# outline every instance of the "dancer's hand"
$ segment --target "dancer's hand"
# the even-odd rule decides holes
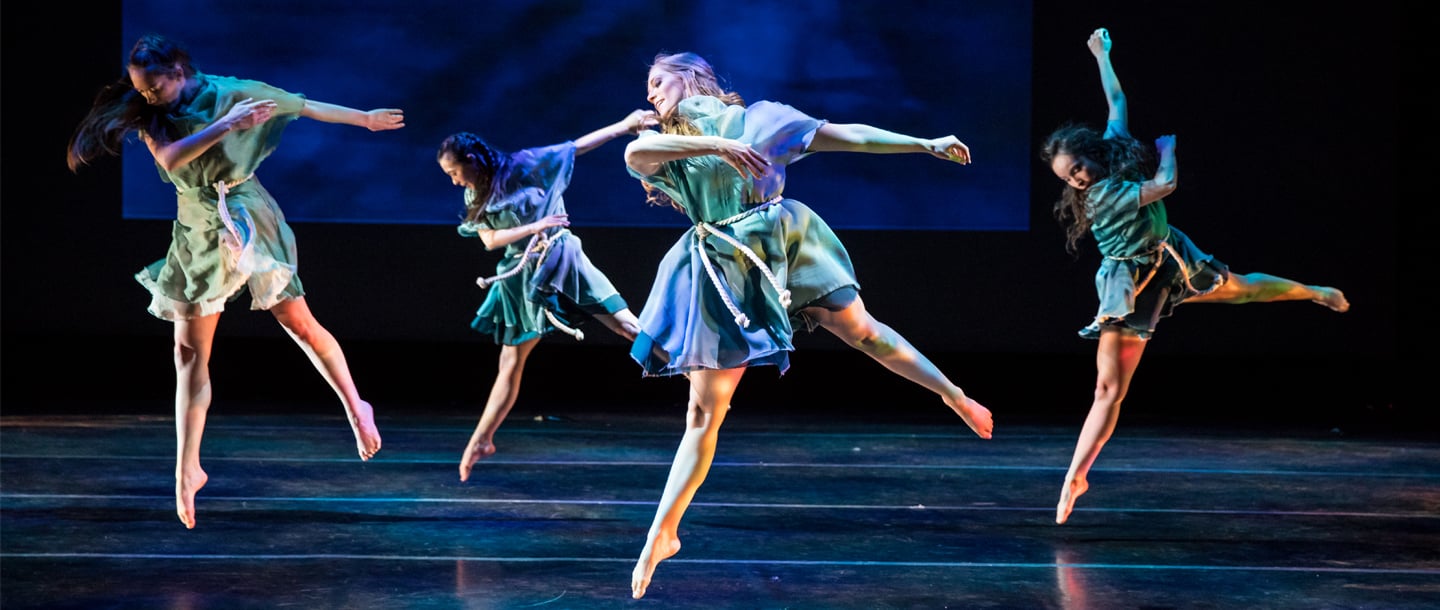
[[[539,233],[551,228],[558,227],[568,227],[570,223],[568,219],[568,214],[561,214],[548,215],[532,223],[535,233]]]
[[[968,146],[952,135],[925,141],[925,149],[935,157],[963,164],[969,164],[972,160]]]
[[[658,116],[654,110],[637,109],[629,114],[623,121],[627,126],[627,130],[633,134],[637,134],[644,129],[658,125]]]
[[[739,172],[742,178],[757,179],[766,173],[770,165],[770,161],[756,151],[749,145],[737,140],[722,138],[717,138],[715,154],[721,157],[726,163]]]
[[[1112,44],[1108,31],[1104,28],[1096,28],[1087,41],[1087,45],[1093,55],[1098,58],[1110,52]]]
[[[383,108],[381,109],[375,109],[365,112],[366,117],[364,127],[373,132],[398,129],[404,127],[404,118],[403,111],[399,109]]]
[[[247,98],[233,105],[221,120],[231,130],[242,130],[251,128],[262,124],[271,118],[277,106],[276,102],[272,100],[255,100],[251,98]]]
[[[1172,134],[1168,134],[1157,137],[1155,141],[1155,145],[1158,153],[1162,156],[1173,153],[1176,147],[1176,136]]]

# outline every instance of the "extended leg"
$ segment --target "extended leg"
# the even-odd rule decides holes
[[[904,337],[887,325],[880,322],[868,313],[861,299],[857,297],[853,303],[843,310],[836,312],[818,308],[810,308],[805,311],[817,320],[826,329],[853,347],[867,354],[891,371],[939,395],[950,409],[956,412],[974,432],[982,438],[991,438],[993,427],[992,415],[987,408],[967,396],[963,390],[953,383],[923,354],[911,345]]]
[[[467,481],[473,467],[479,460],[493,455],[496,450],[493,440],[494,435],[516,402],[526,361],[539,341],[538,337],[516,345],[502,346],[495,380],[488,397],[483,413],[468,443],[459,465],[460,481]]]
[[[1302,300],[1309,300],[1338,312],[1347,312],[1350,306],[1342,291],[1332,287],[1306,284],[1280,277],[1263,273],[1231,274],[1229,281],[1210,293],[1189,298],[1184,302],[1199,303],[1205,302],[1233,304]]]
[[[201,466],[199,457],[202,438],[212,395],[208,365],[212,350],[214,334],[220,315],[219,313],[195,319],[176,321],[174,325],[174,362],[176,373],[175,415],[176,433],[176,508],[178,517],[187,528],[193,529],[196,523],[194,503],[195,495],[209,480]]]
[[[1074,501],[1088,490],[1087,475],[1100,451],[1115,430],[1121,405],[1145,348],[1147,340],[1113,329],[1104,329],[1097,350],[1097,378],[1093,401],[1081,431],[1057,506],[1056,524],[1065,523],[1073,509]]]
[[[653,521],[644,546],[632,574],[632,597],[638,599],[644,596],[658,563],[676,554],[681,546],[678,536],[678,523],[707,475],[715,454],[718,432],[744,369],[692,371],[689,375],[691,387],[686,430],[678,447]]]
[[[368,460],[381,449],[381,437],[376,428],[371,405],[360,398],[341,347],[331,334],[316,321],[303,297],[281,301],[270,310],[287,333],[306,354],[314,366],[335,392],[344,406],[356,440],[357,450],[362,460]]]

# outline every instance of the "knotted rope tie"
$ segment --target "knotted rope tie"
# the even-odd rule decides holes
[[[547,235],[543,232],[533,235],[529,241],[524,251],[515,255],[520,261],[508,271],[487,278],[483,277],[477,278],[476,283],[480,288],[485,289],[497,282],[520,273],[529,260],[534,257],[534,267],[539,268],[548,255],[551,245],[570,230],[563,228],[551,235]],[[548,321],[558,330],[574,338],[579,341],[584,339],[584,333],[578,329],[566,325],[557,318],[549,309],[541,309]]]
[[[741,213],[713,223],[697,222],[695,229],[695,238],[693,246],[698,255],[707,274],[736,323],[742,327],[748,327],[751,321],[736,305],[728,288],[721,280],[718,273],[710,259],[703,250],[703,243],[705,238],[712,235],[717,236],[745,255],[763,274],[776,292],[778,300],[782,306],[788,309],[791,302],[791,292],[783,287],[778,279],[755,251],[727,233],[720,231],[718,227],[730,225],[780,201],[781,197],[777,196],[765,202]]]
[[[1173,245],[1168,243],[1168,233],[1166,238],[1161,240],[1154,248],[1146,252],[1131,256],[1105,256],[1109,259],[1119,261],[1129,261],[1141,257],[1167,253],[1174,258],[1180,268],[1185,287],[1192,293],[1202,293],[1194,287],[1190,280],[1191,274],[1189,269],[1185,262]],[[1157,256],[1156,261],[1151,267],[1143,280],[1137,283],[1134,293],[1139,294],[1155,276],[1164,261],[1163,256]]]
[[[228,190],[249,180],[253,175],[232,182],[227,182],[223,180],[218,181],[213,185],[217,192],[217,212],[227,232],[220,235],[220,243],[234,254],[234,259],[238,260],[244,248],[243,239],[228,209],[226,201]]]

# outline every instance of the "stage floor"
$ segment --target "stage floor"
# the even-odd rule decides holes
[[[1009,424],[999,416],[993,440],[980,440],[956,419],[885,420],[886,404],[874,415],[781,415],[735,408],[722,430],[716,463],[680,528],[684,549],[659,566],[645,598],[630,599],[630,578],[682,428],[682,411],[600,412],[581,406],[516,410],[497,436],[498,453],[461,484],[456,465],[479,411],[385,408],[377,416],[385,446],[372,462],[360,462],[341,412],[285,414],[286,407],[212,409],[202,453],[210,481],[197,497],[198,526],[187,531],[173,513],[174,429],[164,404],[152,415],[15,415],[0,417],[0,605],[6,608],[701,608],[1440,608],[1440,443],[1416,438],[1359,437],[1323,431],[1122,425],[1091,472],[1091,486],[1066,525],[1054,524],[1054,507],[1080,421]]]

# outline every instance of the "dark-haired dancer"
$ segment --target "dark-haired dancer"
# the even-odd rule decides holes
[[[476,462],[495,453],[494,435],[516,402],[526,361],[542,337],[558,330],[582,340],[579,324],[592,317],[617,334],[633,342],[639,330],[638,321],[610,281],[585,255],[580,238],[571,232],[563,194],[569,184],[575,158],[623,134],[637,132],[655,123],[653,111],[636,110],[620,121],[568,142],[509,153],[497,150],[473,133],[460,131],[445,138],[436,156],[440,167],[456,186],[464,187],[465,217],[458,230],[463,236],[480,238],[487,249],[506,247],[495,276],[478,280],[488,293],[470,326],[477,331],[492,336],[501,349],[497,373],[483,412],[459,464],[460,480],[467,481]]]
[[[782,196],[787,165],[813,152],[920,153],[963,164],[970,162],[970,149],[953,136],[925,140],[860,124],[836,124],[812,118],[785,104],[763,101],[747,106],[739,94],[721,89],[711,65],[693,52],[656,56],[647,78],[648,99],[658,112],[663,133],[645,133],[627,146],[626,160],[630,173],[641,180],[653,202],[670,205],[687,215],[693,225],[664,257],[640,318],[642,331],[631,351],[648,376],[687,375],[690,385],[687,423],[643,549],[632,574],[632,596],[643,597],[658,563],[680,551],[678,523],[707,474],[715,453],[718,432],[742,376],[749,366],[772,365],[782,373],[788,368],[794,324],[822,327],[897,374],[937,394],[980,438],[992,437],[991,412],[965,394],[900,334],[871,316],[860,297],[858,282],[844,246],[821,217],[801,202]]]
[[[252,309],[270,311],[339,397],[347,413],[362,461],[372,458],[382,447],[370,404],[360,398],[340,345],[309,311],[297,271],[295,238],[275,200],[254,175],[262,161],[275,149],[285,126],[301,117],[381,131],[404,127],[402,110],[385,108],[363,111],[316,101],[252,80],[206,74],[193,67],[188,52],[178,42],[159,35],[145,35],[132,46],[123,79],[102,89],[69,141],[67,160],[72,172],[102,156],[117,156],[126,137],[135,132],[153,155],[162,180],[177,187],[177,215],[167,256],[139,272],[135,278],[151,293],[150,314],[174,323],[176,387],[176,511],[187,529],[196,526],[194,497],[209,479],[200,464],[199,450],[212,395],[209,364],[216,327],[225,304],[249,289]]]
[[[1110,109],[1104,134],[1084,125],[1067,125],[1053,132],[1045,142],[1040,156],[1066,185],[1054,208],[1057,218],[1067,225],[1067,248],[1073,253],[1080,238],[1091,234],[1104,258],[1095,278],[1100,304],[1093,322],[1079,332],[1084,337],[1097,340],[1097,377],[1093,402],[1082,429],[1057,505],[1056,523],[1066,523],[1077,498],[1088,490],[1087,472],[1116,428],[1120,407],[1145,348],[1159,320],[1181,303],[1239,303],[1308,300],[1342,313],[1350,308],[1344,294],[1336,288],[1304,284],[1264,273],[1233,274],[1226,265],[1198,248],[1185,234],[1169,224],[1163,199],[1177,188],[1176,138],[1170,134],[1155,140],[1158,161],[1153,176],[1146,178],[1143,167],[1149,161],[1149,151],[1129,133],[1127,102],[1110,60],[1111,39],[1102,27],[1091,34],[1087,44],[1098,63],[1101,82]]]

